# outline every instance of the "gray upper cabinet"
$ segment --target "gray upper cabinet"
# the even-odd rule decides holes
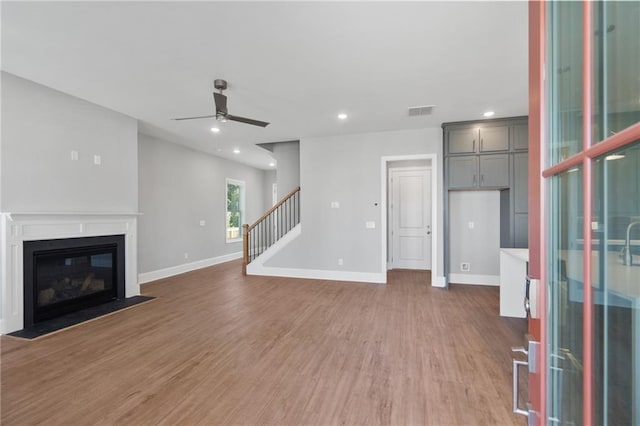
[[[483,155],[478,157],[479,161],[479,169],[480,173],[479,180],[479,186],[483,188],[505,188],[509,187],[509,154],[502,154],[500,155]]]
[[[477,175],[478,169],[477,156],[458,156],[454,157],[449,157],[447,166],[448,172],[448,184],[449,188],[454,188],[458,189],[463,188],[474,188],[477,183]]]
[[[455,128],[447,130],[447,154],[462,154],[485,153],[504,151],[509,151],[509,126],[487,126],[485,127],[477,127]]]
[[[528,150],[528,124],[518,124],[511,127],[512,131],[512,135],[513,147],[514,150]]]
[[[484,127],[480,128],[479,133],[480,140],[479,147],[479,152],[509,151],[509,126],[493,126],[491,127]]]
[[[452,129],[447,132],[448,140],[447,147],[448,145],[448,153],[452,154],[475,153],[478,136],[478,132],[477,129],[463,128],[465,129]]]

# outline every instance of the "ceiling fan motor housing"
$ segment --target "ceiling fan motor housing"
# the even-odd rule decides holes
[[[214,81],[214,85],[215,89],[220,90],[226,90],[227,88],[227,84],[226,80],[220,79],[215,79]]]

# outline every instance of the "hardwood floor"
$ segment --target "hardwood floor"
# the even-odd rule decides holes
[[[498,317],[498,287],[452,286],[449,291],[428,286],[428,272],[390,272],[388,285],[365,284],[242,276],[240,262],[232,262],[144,285],[143,293],[158,297],[152,302],[31,342],[2,336],[1,416],[3,425],[43,424],[52,425],[89,424],[162,424],[393,425],[525,425],[524,418],[511,413],[511,345],[522,345],[526,322]]]

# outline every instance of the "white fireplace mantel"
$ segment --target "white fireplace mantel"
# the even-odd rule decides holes
[[[24,325],[23,288],[23,241],[114,235],[125,235],[125,297],[132,297],[140,294],[137,271],[137,218],[140,213],[114,212],[1,212],[0,217],[0,333],[5,334],[22,329]]]

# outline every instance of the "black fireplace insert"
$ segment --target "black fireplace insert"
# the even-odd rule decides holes
[[[43,321],[94,306],[125,298],[125,268],[124,235],[29,241],[24,241],[24,327],[26,328]]]

